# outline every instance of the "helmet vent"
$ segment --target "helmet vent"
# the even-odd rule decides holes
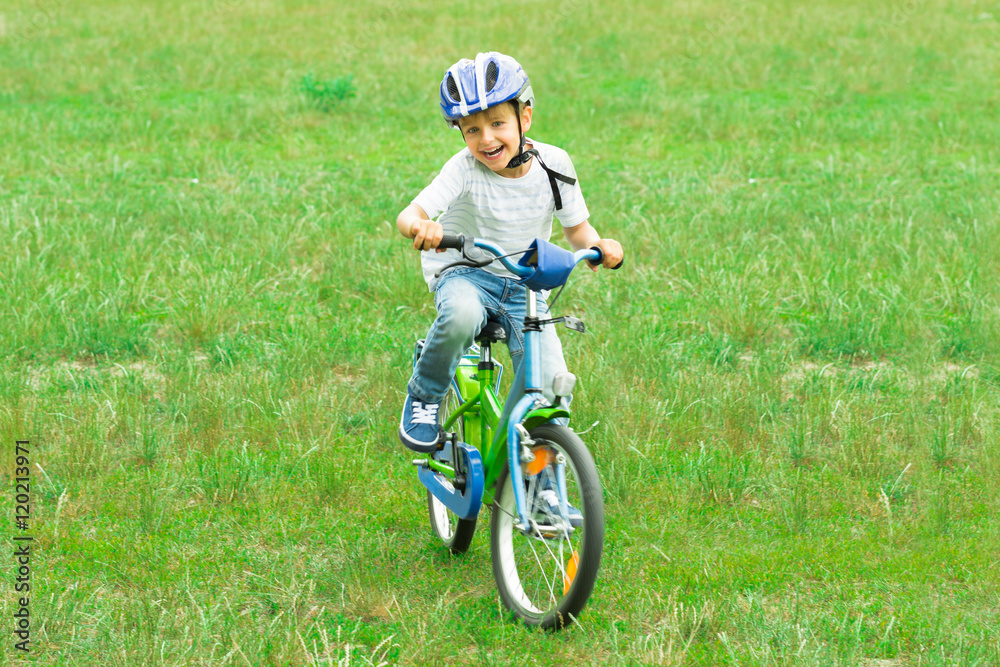
[[[456,102],[461,102],[460,93],[456,82],[453,76],[449,73],[446,84],[448,93],[452,99]]]
[[[499,69],[496,61],[491,60],[487,67],[485,75],[485,88],[486,92],[491,92],[495,86],[499,76]]]

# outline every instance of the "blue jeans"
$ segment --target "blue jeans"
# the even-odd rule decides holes
[[[500,322],[508,332],[508,346],[514,366],[518,371],[513,387],[523,389],[523,374],[521,370],[524,346],[523,322],[526,312],[525,288],[511,278],[499,276],[478,268],[461,267],[445,271],[435,286],[436,319],[430,329],[408,385],[409,394],[427,403],[439,403],[443,400],[462,356],[473,343],[476,336],[489,318]],[[551,390],[553,375],[566,370],[561,343],[553,325],[543,327],[541,348],[544,394],[549,401],[554,400]],[[540,296],[536,305],[539,317],[545,317],[550,311]]]

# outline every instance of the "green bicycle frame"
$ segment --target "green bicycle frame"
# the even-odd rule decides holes
[[[453,380],[453,386],[462,404],[441,424],[446,431],[452,430],[459,419],[463,420],[465,442],[479,450],[482,457],[486,477],[485,482],[484,500],[490,504],[494,502],[491,492],[501,474],[506,458],[508,423],[500,423],[504,406],[497,394],[496,373],[489,357],[466,353],[461,360]],[[527,430],[556,418],[567,418],[571,415],[566,408],[554,406],[531,409],[521,422]],[[431,466],[452,478],[455,473],[448,466]]]

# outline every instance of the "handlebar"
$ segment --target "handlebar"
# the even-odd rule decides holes
[[[451,235],[445,234],[438,246],[440,248],[462,250],[464,245],[465,237],[460,235]]]
[[[534,273],[534,268],[526,267],[512,261],[504,249],[492,242],[462,235],[451,235],[445,234],[438,246],[440,248],[460,250],[466,261],[462,263],[469,266],[484,266],[497,259],[512,273],[522,278],[530,276]],[[600,265],[603,259],[603,254],[599,247],[595,246],[588,249],[580,250],[573,253],[575,265],[585,260],[592,265]],[[479,248],[494,255],[493,259],[475,261],[470,256],[470,251],[474,248]],[[617,270],[623,265],[624,260],[612,269]]]
[[[596,246],[592,246],[589,250],[596,251],[598,257],[594,260],[586,260],[593,266],[601,266],[603,259],[603,253],[600,248]],[[611,268],[611,270],[618,270],[623,266],[624,262],[624,257],[618,264]]]

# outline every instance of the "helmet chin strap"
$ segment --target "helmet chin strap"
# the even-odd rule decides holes
[[[556,180],[572,185],[576,183],[576,179],[557,172],[547,167],[542,160],[536,148],[525,150],[526,140],[521,122],[520,111],[516,108],[515,113],[518,121],[520,141],[518,154],[509,161],[506,168],[511,169],[519,167],[528,162],[534,157],[538,159],[539,164],[547,174],[554,198],[556,211],[562,209],[562,201]]]
[[[520,115],[518,117],[520,139],[519,152],[509,162],[506,168],[511,169],[519,167],[528,162],[534,156],[538,156],[537,150],[531,149],[525,152],[526,138],[520,126]]]

